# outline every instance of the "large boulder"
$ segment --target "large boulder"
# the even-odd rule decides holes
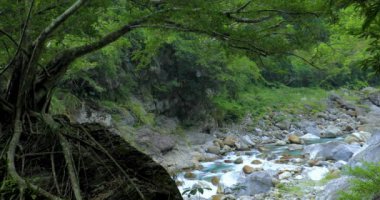
[[[289,129],[291,125],[291,121],[289,120],[284,120],[280,122],[278,122],[274,125],[276,126],[282,130],[287,130]]]
[[[356,150],[354,147],[342,142],[337,142],[333,141],[335,142],[331,142],[316,144],[309,145],[305,147],[303,152],[308,155],[309,153],[310,159],[333,160],[337,160],[335,161],[341,160],[348,161],[352,156],[355,152]]]
[[[169,135],[160,134],[155,132],[149,128],[145,127],[137,131],[138,132],[136,140],[136,143],[145,148],[149,150],[150,149],[158,149],[161,153],[165,153],[173,149],[176,143],[174,139]]]
[[[362,131],[358,132],[355,132],[347,136],[344,141],[347,143],[360,143],[365,142],[371,137],[371,133]]]
[[[380,162],[380,133],[375,133],[368,141],[368,146],[363,149],[349,160],[349,165],[352,166],[360,166],[362,162],[372,162],[377,163],[375,162]]]
[[[338,127],[333,125],[328,126],[325,130],[324,130],[320,133],[320,137],[327,138],[335,138],[340,135],[342,134],[342,130]]]
[[[232,135],[229,135],[225,137],[223,141],[224,144],[229,146],[231,147],[235,146],[235,144],[238,140],[238,138],[237,137]]]
[[[290,143],[299,144],[301,144],[301,140],[300,139],[297,135],[292,134],[288,136],[288,139]]]
[[[315,126],[307,126],[306,128],[305,126],[305,130],[308,134],[317,135],[315,136],[320,136],[321,130],[319,127]]]
[[[378,90],[379,91],[371,92],[368,96],[368,98],[374,105],[379,106],[380,106],[380,91]]]
[[[213,145],[208,147],[207,148],[207,152],[209,153],[216,154],[220,154],[220,147],[218,146]]]
[[[333,94],[330,94],[329,98],[329,102],[331,103],[335,103],[338,107],[348,110],[357,110],[356,106],[344,100],[343,98],[336,94],[332,93]]]
[[[191,145],[202,145],[210,141],[212,141],[216,138],[213,135],[204,133],[198,131],[190,130],[185,132],[186,136],[186,138]]]
[[[370,139],[367,140],[367,145],[375,145],[380,143],[380,132],[378,131],[373,134],[372,135],[370,138]]]
[[[252,140],[248,135],[243,135],[245,136],[240,137],[240,143],[248,145],[250,147],[254,146],[255,144]]]
[[[99,124],[105,127],[111,127],[112,125],[112,116],[109,114],[105,112],[91,108],[87,106],[83,103],[81,109],[78,110],[77,113],[75,113],[73,117],[76,122],[80,124]]]
[[[317,196],[316,200],[335,200],[339,199],[339,191],[347,190],[350,186],[350,177],[346,176],[344,176],[337,179],[335,179],[329,182],[324,188],[323,192],[322,192],[318,195]]]
[[[238,196],[251,196],[256,194],[265,193],[267,192],[274,186],[272,180],[273,177],[272,174],[266,171],[260,171],[258,172],[254,172],[251,174],[244,177],[240,177],[238,181],[241,185],[247,187],[243,190],[238,191],[237,197]]]
[[[89,148],[81,148],[81,151],[74,151],[72,155],[75,160],[82,159],[85,165],[85,169],[79,168],[84,173],[78,173],[79,179],[86,180],[86,184],[90,187],[85,187],[81,188],[87,190],[82,192],[92,196],[83,196],[83,199],[93,199],[93,194],[106,194],[105,199],[141,199],[139,195],[141,191],[146,200],[166,199],[174,200],[178,200],[182,199],[181,195],[175,182],[166,170],[149,156],[143,153],[121,138],[118,132],[112,132],[96,125],[84,127],[96,141],[100,143],[105,152],[109,153],[109,157],[104,154],[95,152],[92,150],[85,151]],[[127,177],[133,181],[133,185],[123,179],[111,177]],[[84,131],[78,128],[78,132],[73,130],[74,133],[79,134]],[[88,135],[74,135],[84,139]],[[50,161],[44,161],[40,163],[50,163]],[[113,161],[117,161],[117,165],[113,164]],[[139,191],[135,190],[134,187],[138,187]],[[99,184],[105,186],[107,187],[99,187]],[[98,159],[93,159],[97,157],[98,155]]]

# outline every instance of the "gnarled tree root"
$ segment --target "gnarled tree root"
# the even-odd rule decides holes
[[[14,187],[18,186],[19,190],[7,189],[10,184],[2,184],[0,190],[1,198],[13,200],[22,198],[31,199],[31,195],[38,199],[73,199],[112,200],[127,199],[136,200],[143,199],[148,200],[159,199],[178,200],[182,198],[174,182],[164,168],[157,164],[153,160],[130,145],[117,135],[98,125],[74,125],[61,118],[34,117],[30,120],[15,120],[12,128],[5,131],[4,137],[0,139],[0,147],[6,147],[6,166],[1,164],[5,159],[0,155],[0,182],[7,183],[11,180],[15,181]]]
[[[10,177],[17,181],[19,185],[21,194],[23,194],[23,193],[26,188],[30,188],[30,189],[39,193],[43,196],[49,199],[54,200],[62,200],[62,199],[33,184],[26,181],[20,176],[16,170],[15,163],[15,156],[16,148],[19,142],[22,132],[22,127],[21,122],[17,117],[14,123],[13,136],[9,144],[7,154],[7,166],[8,172]]]

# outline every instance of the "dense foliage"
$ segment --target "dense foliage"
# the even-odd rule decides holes
[[[380,167],[380,163],[364,163],[363,167],[358,167],[348,168],[348,174],[354,178],[350,181],[351,187],[346,191],[340,191],[341,193],[339,199],[344,200],[355,200],[378,199],[380,196],[380,173],[379,175]]]
[[[370,40],[356,36],[361,30],[361,25],[364,20],[352,5],[340,11],[334,17],[338,18],[331,24],[332,17],[327,13],[319,11],[306,14],[306,18],[291,25],[286,25],[281,21],[276,30],[269,30],[266,42],[260,45],[264,48],[271,48],[266,56],[237,47],[229,41],[203,34],[152,29],[138,30],[121,39],[117,43],[102,50],[75,63],[65,76],[63,89],[67,92],[74,93],[77,97],[105,101],[129,102],[132,96],[154,104],[149,111],[188,120],[198,120],[211,117],[220,122],[229,121],[235,121],[241,118],[248,112],[257,115],[267,111],[266,107],[271,107],[271,103],[265,104],[259,99],[267,99],[261,94],[268,94],[263,87],[280,88],[284,86],[295,87],[319,87],[327,89],[331,89],[343,86],[356,89],[379,83],[378,78],[369,72],[361,69],[361,62],[368,57],[365,49],[369,47]],[[266,22],[243,25],[249,27],[267,27]],[[304,10],[302,13],[281,15],[282,18],[295,17],[299,14],[305,15]],[[272,3],[267,5],[285,6]],[[254,3],[248,4],[253,8]]]

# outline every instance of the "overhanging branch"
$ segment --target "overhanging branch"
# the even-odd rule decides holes
[[[215,31],[209,31],[195,28],[187,27],[184,25],[169,21],[166,22],[169,24],[145,24],[136,26],[136,28],[153,28],[170,29],[178,31],[195,33],[202,34],[224,41],[243,43],[249,46],[249,47],[245,46],[244,48],[246,48],[255,53],[259,55],[265,56],[269,53],[265,50],[257,47],[252,44],[250,44],[254,41],[240,40],[242,39],[233,38],[227,33],[222,33]]]
[[[87,54],[100,49],[113,42],[117,40],[124,35],[134,29],[138,27],[138,25],[142,24],[148,21],[155,16],[172,10],[171,8],[166,10],[161,10],[157,11],[121,27],[115,31],[108,34],[96,41],[85,45],[65,50],[49,61],[47,65],[46,64],[47,73],[40,74],[36,80],[36,84],[45,89],[48,90],[53,87],[56,82],[62,78],[64,74],[67,70],[69,65],[76,59]],[[37,99],[42,98],[44,91],[40,91],[37,95]],[[50,73],[50,76],[45,75]]]
[[[44,29],[40,34],[36,41],[34,42],[34,46],[38,46],[39,44],[44,43],[49,36],[64,22],[80,8],[84,3],[88,1],[89,0],[78,0],[73,4],[59,16],[54,20],[53,20],[51,24]]]
[[[315,64],[303,57],[293,53],[291,53],[287,52],[289,53],[285,53],[286,55],[293,56],[300,59],[311,66],[319,70],[321,70],[321,68],[315,65]]]
[[[226,16],[231,19],[235,21],[235,22],[244,23],[248,23],[250,24],[263,22],[268,20],[274,17],[275,16],[271,15],[255,19],[247,18],[241,18],[234,16],[230,14],[227,14]]]

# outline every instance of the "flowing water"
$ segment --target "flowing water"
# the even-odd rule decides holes
[[[217,194],[218,186],[213,185],[211,180],[216,176],[220,180],[219,185],[219,190],[232,187],[240,181],[238,180],[245,176],[245,175],[242,169],[246,164],[256,169],[271,171],[275,173],[279,171],[300,171],[302,167],[308,173],[304,174],[310,179],[315,180],[321,180],[328,171],[325,167],[308,167],[303,164],[305,163],[290,163],[292,164],[279,163],[278,161],[283,155],[287,155],[291,157],[302,157],[302,150],[294,150],[292,151],[288,149],[289,145],[281,146],[277,146],[274,144],[269,144],[264,146],[267,150],[263,152],[260,152],[254,149],[250,151],[238,152],[231,152],[227,154],[220,159],[210,162],[201,162],[202,167],[201,170],[197,170],[187,171],[194,174],[196,178],[190,179],[185,178],[185,172],[178,173],[175,179],[183,185],[179,185],[179,189],[182,193],[185,189],[192,187],[195,184],[210,188],[212,190],[205,190],[201,197],[206,198],[211,198],[211,196]],[[305,145],[319,143],[323,143],[331,141],[339,141],[344,139],[340,137],[341,138],[324,138],[305,141]],[[242,158],[243,162],[239,164],[235,164],[232,162],[238,158]],[[252,160],[259,160],[255,162],[261,164],[252,164]]]

